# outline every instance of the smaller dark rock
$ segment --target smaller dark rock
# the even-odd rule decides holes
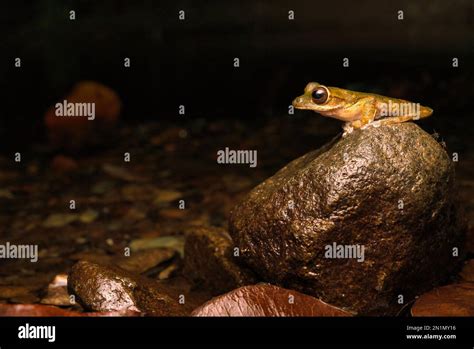
[[[178,303],[178,299],[172,298],[163,291],[159,284],[140,276],[112,266],[104,266],[84,261],[80,261],[74,265],[68,278],[68,291],[77,296],[77,301],[87,310],[103,312],[112,311],[136,311],[153,316],[178,316],[186,314],[183,306]]]
[[[328,304],[318,299],[295,291],[282,288],[268,284],[258,284],[239,288],[228,293],[217,297],[211,300],[193,311],[192,316],[279,316],[283,317],[306,316],[351,316],[352,314],[343,310]]]
[[[193,283],[197,287],[205,289],[215,295],[221,294],[236,288],[257,282],[254,274],[249,270],[237,264],[234,255],[234,245],[228,233],[223,228],[209,227],[197,227],[187,232],[184,250],[184,262],[183,275]]]

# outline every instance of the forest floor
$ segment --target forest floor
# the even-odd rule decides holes
[[[154,265],[153,260],[136,261],[135,268],[145,275],[193,292],[190,285],[180,274],[183,236],[190,227],[197,226],[227,227],[227,220],[232,207],[252,188],[290,161],[320,146],[334,137],[340,130],[338,122],[306,117],[291,117],[276,120],[263,121],[251,127],[237,120],[205,121],[199,119],[187,124],[161,124],[157,122],[147,122],[135,125],[123,124],[114,129],[114,135],[95,146],[73,154],[53,149],[43,144],[35,144],[27,151],[21,152],[21,162],[15,162],[12,156],[0,156],[0,243],[38,245],[38,261],[33,263],[27,259],[4,259],[0,264],[0,304],[53,304],[67,307],[62,293],[59,299],[52,298],[48,288],[55,278],[69,272],[72,265],[80,260],[121,264],[126,248],[135,251],[159,247],[171,248],[178,252]],[[460,189],[459,196],[470,223],[468,249],[472,258],[474,251],[474,153],[462,153],[456,166],[457,183]],[[258,150],[258,165],[254,168],[244,164],[223,166],[217,163],[217,151],[224,148]],[[198,299],[208,299],[208,295],[198,294]],[[130,153],[130,161],[123,161],[126,153]]]

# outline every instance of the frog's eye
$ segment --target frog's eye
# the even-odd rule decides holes
[[[311,95],[312,97],[313,102],[317,104],[324,104],[328,99],[329,93],[327,89],[324,87],[320,86],[313,90],[313,91]]]

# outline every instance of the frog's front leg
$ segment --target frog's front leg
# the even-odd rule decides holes
[[[376,117],[377,111],[375,104],[375,100],[371,97],[366,98],[362,99],[353,107],[359,108],[360,110],[359,116],[356,120],[346,123],[343,128],[344,130],[343,137],[350,133],[355,129],[364,129],[367,125],[371,124]]]
[[[352,126],[352,122],[346,122],[343,127],[343,131],[342,137],[346,137],[349,134],[353,132],[354,128]]]

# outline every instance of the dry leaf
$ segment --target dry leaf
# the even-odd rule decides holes
[[[138,273],[143,273],[162,263],[171,259],[175,255],[176,251],[172,249],[168,248],[154,248],[131,253],[130,257],[122,257],[117,263],[118,266],[128,271]]]
[[[193,311],[192,316],[280,316],[284,317],[301,316],[352,316],[352,314],[336,307],[328,304],[316,298],[295,291],[282,288],[268,284],[256,284],[258,285],[245,286],[215,298]]]
[[[172,235],[174,236],[165,236],[154,238],[146,238],[133,240],[130,244],[131,252],[145,249],[156,248],[170,248],[178,252],[182,257],[184,254],[184,244],[185,240],[184,236]]]
[[[468,282],[474,282],[474,259],[470,259],[472,260],[467,261],[465,265],[460,273],[461,278],[465,281]]]
[[[47,295],[42,299],[40,303],[43,304],[61,306],[71,306],[70,297],[67,290],[67,274],[58,274],[48,286]]]
[[[7,317],[97,317],[136,316],[140,316],[141,314],[137,312],[130,311],[122,312],[124,311],[98,312],[84,312],[84,313],[62,309],[54,306],[35,304],[0,304],[0,316]]]
[[[418,317],[425,316],[474,316],[474,283],[461,283],[459,284],[454,284],[437,288],[420,296],[411,309],[411,314]]]
[[[107,174],[114,178],[115,178],[126,181],[133,182],[143,182],[147,180],[147,179],[141,176],[133,174],[127,169],[126,168],[113,165],[109,164],[104,164],[102,167],[103,171]]]

